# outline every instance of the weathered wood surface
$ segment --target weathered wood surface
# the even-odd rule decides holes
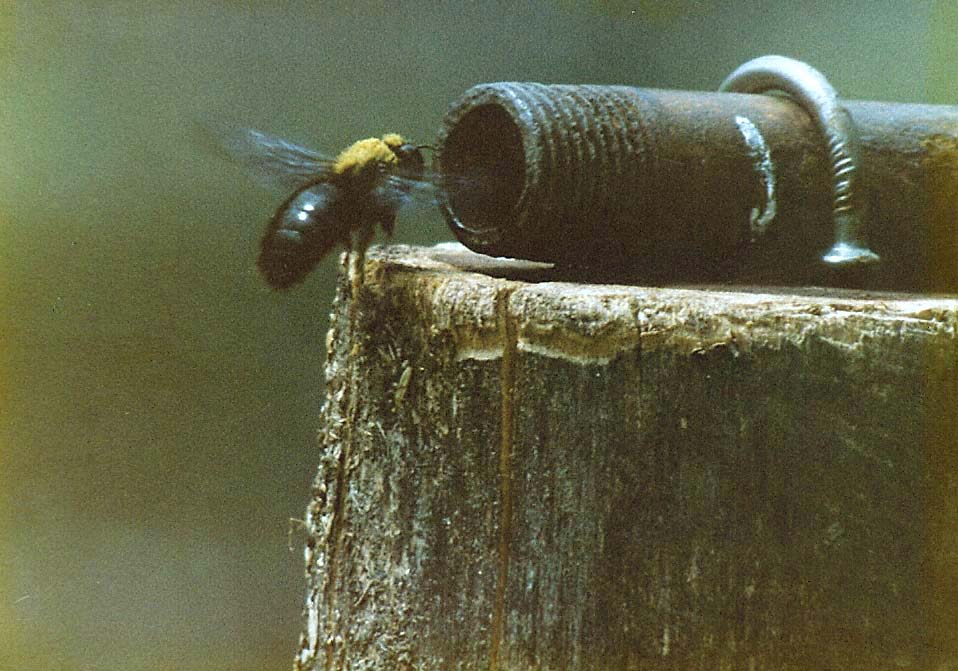
[[[320,670],[585,669],[941,669],[958,658],[958,299],[841,292],[650,288],[551,282],[549,271],[495,261],[453,250],[392,247],[370,252],[362,293],[352,302],[345,282],[335,305],[328,345],[327,400],[322,413],[320,465],[308,514],[306,618],[296,668]]]

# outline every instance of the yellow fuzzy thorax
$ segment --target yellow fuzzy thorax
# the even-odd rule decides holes
[[[395,165],[398,161],[394,151],[405,142],[399,134],[385,134],[381,139],[377,138],[368,138],[356,142],[341,152],[336,159],[332,168],[333,173],[342,175],[347,174],[357,175],[377,164]]]

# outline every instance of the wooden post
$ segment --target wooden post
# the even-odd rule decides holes
[[[940,669],[958,660],[958,299],[827,290],[689,289],[559,283],[540,265],[487,259],[446,244],[429,250],[394,246],[371,251],[358,300],[342,282],[328,339],[327,400],[322,413],[320,464],[308,513],[306,612],[297,669],[446,670]]]

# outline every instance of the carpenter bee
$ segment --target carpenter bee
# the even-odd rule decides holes
[[[411,144],[396,133],[357,141],[332,158],[249,128],[219,139],[228,154],[253,169],[261,181],[293,191],[275,211],[262,238],[257,266],[268,285],[277,290],[285,290],[301,282],[338,243],[351,250],[350,273],[355,288],[360,282],[365,253],[379,225],[388,234],[392,234],[398,209],[409,202],[435,202],[436,184],[426,174],[422,152],[428,146]]]

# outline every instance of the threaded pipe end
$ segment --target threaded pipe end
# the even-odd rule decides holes
[[[555,262],[573,262],[584,244],[591,248],[616,237],[597,233],[591,226],[635,225],[637,217],[625,215],[649,208],[646,162],[650,141],[645,127],[650,110],[636,89],[608,86],[574,86],[503,82],[474,86],[453,104],[446,116],[437,141],[436,170],[446,182],[440,205],[453,232],[469,247],[488,254],[504,254]]]

